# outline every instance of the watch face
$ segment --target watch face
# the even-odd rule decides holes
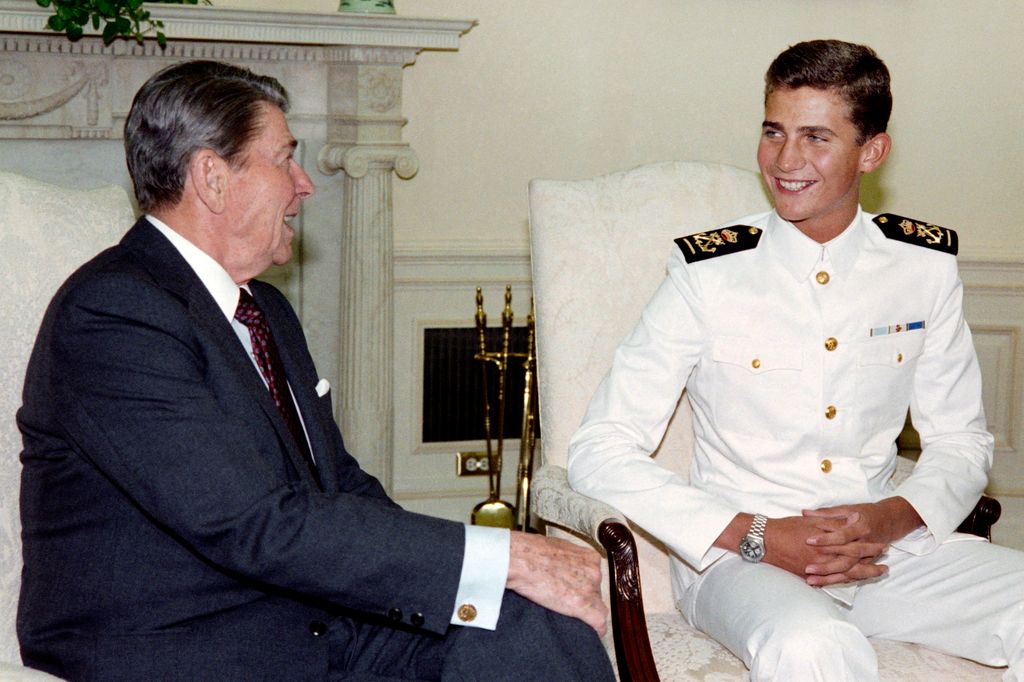
[[[742,539],[739,546],[739,553],[744,560],[755,563],[759,562],[763,559],[765,552],[763,542],[748,536]]]

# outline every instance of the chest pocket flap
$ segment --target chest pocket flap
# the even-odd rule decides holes
[[[898,368],[917,358],[922,353],[924,342],[924,332],[919,330],[893,334],[880,337],[874,337],[862,343],[858,357],[858,363],[863,366],[876,365]]]
[[[755,375],[781,370],[800,370],[803,366],[803,356],[795,345],[784,344],[762,340],[739,337],[719,337],[713,342],[712,357],[714,361],[741,367]]]

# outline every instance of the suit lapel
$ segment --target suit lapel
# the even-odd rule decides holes
[[[324,423],[322,399],[316,394],[315,385],[317,374],[307,350],[305,338],[292,315],[279,304],[278,297],[269,294],[270,285],[257,281],[251,281],[250,287],[257,302],[263,310],[275,340],[293,395],[298,406],[320,476],[326,490],[331,492],[335,487],[335,473],[330,453],[332,448],[330,436],[333,419],[329,425]]]
[[[228,366],[228,370],[243,381],[247,394],[252,397],[265,418],[269,419],[287,456],[295,469],[314,491],[317,486],[285,422],[258,372],[228,321],[203,283],[173,245],[143,217],[122,239],[122,245],[130,250],[148,270],[156,282],[182,299],[188,309],[190,317],[205,338],[210,339]],[[307,412],[300,403],[304,420]]]

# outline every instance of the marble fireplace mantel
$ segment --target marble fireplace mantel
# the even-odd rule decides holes
[[[30,0],[0,0],[0,167],[68,184],[88,185],[103,181],[130,186],[116,147],[133,94],[149,75],[173,61],[195,58],[222,59],[277,77],[288,88],[292,101],[288,122],[300,142],[299,159],[314,178],[319,195],[305,204],[299,227],[302,236],[297,262],[271,277],[298,307],[320,370],[334,385],[335,407],[348,447],[368,471],[390,487],[393,440],[393,308],[392,173],[408,179],[418,171],[419,158],[402,138],[402,71],[423,50],[454,50],[475,22],[342,13],[310,14],[225,10],[204,6],[150,5],[153,18],[163,20],[169,45],[163,50],[151,39],[142,44],[122,40],[106,47],[95,34],[74,42],[43,28],[50,13]]]

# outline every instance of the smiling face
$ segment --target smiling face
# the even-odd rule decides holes
[[[294,229],[286,222],[297,214],[302,201],[313,194],[314,188],[310,179],[293,157],[296,143],[279,108],[270,104],[262,104],[258,120],[258,132],[249,145],[240,168],[229,170],[225,216],[226,234],[223,266],[237,283],[242,283],[257,276],[273,264],[284,264],[291,258]]]
[[[887,155],[891,142],[887,134],[880,133],[858,145],[858,130],[849,118],[849,106],[840,96],[828,90],[802,87],[777,89],[768,96],[765,107],[765,118],[757,154],[758,164],[778,213],[811,238],[823,243],[840,234],[852,221],[858,208],[860,176],[877,168]]]

